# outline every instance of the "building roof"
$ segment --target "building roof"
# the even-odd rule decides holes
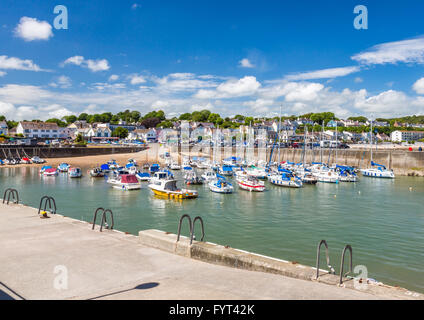
[[[48,130],[59,130],[59,126],[55,123],[39,122],[20,122],[24,130]]]

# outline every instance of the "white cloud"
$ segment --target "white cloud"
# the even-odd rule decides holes
[[[2,77],[6,75],[8,73],[1,71],[0,72],[0,77]]]
[[[246,106],[250,107],[253,112],[265,113],[269,111],[269,109],[268,107],[273,105],[275,104],[274,100],[265,99],[261,99],[261,98],[254,101],[248,101],[243,103],[244,106]]]
[[[140,83],[145,83],[146,81],[146,79],[142,76],[137,74],[133,74],[127,77],[130,79],[130,83],[133,85],[142,84]]]
[[[68,88],[72,86],[72,82],[70,78],[66,76],[62,75],[57,78],[55,82],[50,83],[50,87],[51,86],[56,88],[57,87],[64,88],[62,89]]]
[[[132,10],[138,9],[137,8],[141,7],[141,5],[136,3],[135,3],[131,6]]]
[[[422,78],[418,80],[414,83],[413,87],[413,90],[418,94],[424,94],[424,78]]]
[[[52,28],[50,24],[46,21],[40,21],[35,18],[26,17],[22,17],[19,23],[15,29],[15,35],[27,41],[42,40],[47,40],[51,37],[53,37]]]
[[[238,97],[249,96],[255,94],[261,85],[254,76],[246,76],[240,79],[232,79],[220,84],[215,90],[206,90],[202,89],[197,92],[193,97],[201,99],[220,98],[233,98]]]
[[[119,79],[119,76],[114,74],[115,75],[111,75],[108,80],[108,81],[113,82],[111,81],[115,81]]]
[[[69,64],[73,64],[79,66],[90,69],[92,72],[105,71],[110,69],[109,62],[105,59],[100,59],[94,60],[90,59],[86,59],[82,56],[73,56],[64,61],[63,65]]]
[[[253,68],[256,66],[250,62],[249,59],[245,58],[241,60],[240,59],[239,63],[241,67],[248,68]]]
[[[424,63],[424,37],[421,37],[413,39],[385,43],[377,45],[365,51],[350,57],[354,60],[360,63],[368,65],[379,64],[395,64],[400,62],[405,63]]]
[[[284,87],[282,92],[285,96],[285,101],[312,101],[318,98],[318,93],[324,89],[324,85],[317,83],[304,83],[290,82],[292,83],[287,83]]]
[[[360,77],[356,77],[354,80],[355,83],[362,83],[363,81],[364,80]]]
[[[360,68],[356,66],[352,66],[350,67],[332,68],[313,71],[301,73],[294,74],[286,76],[285,79],[292,81],[297,80],[302,80],[323,79],[341,77],[360,71]]]
[[[0,69],[12,69],[17,70],[34,71],[38,72],[39,71],[46,71],[44,70],[43,70],[31,60],[27,59],[28,60],[22,60],[18,58],[14,57],[9,57],[5,55],[1,55],[3,56],[0,56]]]

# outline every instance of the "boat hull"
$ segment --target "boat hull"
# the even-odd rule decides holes
[[[150,188],[156,196],[172,199],[193,199],[198,197],[198,196],[197,192],[187,191],[182,190],[179,192],[164,190],[160,190],[155,188],[155,186],[149,186]]]

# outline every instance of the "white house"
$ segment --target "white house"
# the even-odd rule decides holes
[[[60,138],[60,127],[56,123],[36,122],[19,122],[16,132],[17,134],[21,134],[28,138],[48,138],[53,139]]]
[[[424,131],[404,131],[396,130],[398,131],[393,131],[391,134],[391,141],[393,142],[412,141],[416,141],[424,138]]]

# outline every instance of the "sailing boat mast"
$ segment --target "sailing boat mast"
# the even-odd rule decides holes
[[[281,125],[281,115],[282,105],[280,105],[280,106],[279,123],[277,132],[278,136],[278,144],[279,142],[278,149],[278,167],[279,167],[281,162],[280,159],[280,152],[281,142],[280,138],[281,139],[280,135]]]
[[[373,149],[372,151],[373,137],[372,135],[373,121],[371,117],[370,132],[370,137],[371,145],[370,143],[371,155],[371,164],[373,160]]]
[[[335,164],[337,165],[338,148],[338,125],[337,120],[335,120],[336,124],[336,129],[335,133],[336,141],[335,159]]]
[[[320,161],[322,164],[323,160],[323,152],[322,147],[323,143],[322,138],[323,140],[324,125],[324,121],[322,121],[322,129],[320,135]]]

